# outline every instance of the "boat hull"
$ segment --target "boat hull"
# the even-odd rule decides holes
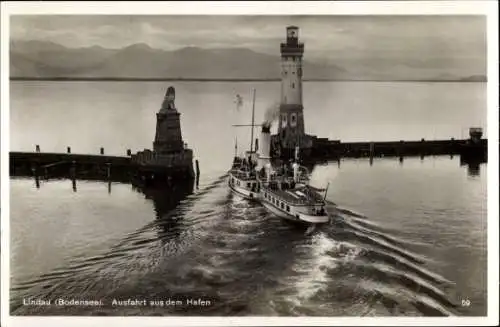
[[[312,215],[308,215],[303,213],[297,212],[294,214],[288,213],[278,208],[272,204],[268,202],[261,198],[261,204],[269,211],[279,217],[285,219],[295,222],[298,222],[310,224],[321,224],[329,222],[329,217],[327,214],[318,216]]]
[[[258,200],[258,193],[252,191],[240,186],[234,185],[228,182],[230,189],[233,193],[248,200]]]

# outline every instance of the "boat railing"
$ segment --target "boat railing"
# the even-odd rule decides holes
[[[230,173],[236,177],[241,178],[252,178],[256,176],[256,175],[255,171],[250,170],[246,169],[234,168],[230,170]]]
[[[297,181],[295,181],[293,176],[288,176],[275,174],[271,174],[268,179],[264,174],[257,173],[257,177],[259,181],[265,182],[269,181],[276,182],[283,182],[287,183],[294,182],[297,184],[308,184],[309,180],[308,176],[300,175]]]
[[[309,170],[304,166],[299,166],[299,173],[303,174],[307,176],[309,176]]]
[[[315,189],[310,189],[306,186],[307,187],[302,187],[298,190],[306,195],[307,199],[296,198],[285,200],[293,204],[308,205],[324,205],[325,201],[321,198],[317,196],[320,194],[312,194],[315,193]],[[261,187],[271,193],[275,195],[276,197],[283,198],[279,193],[275,192],[279,190],[284,191],[288,190],[287,186],[283,187],[283,184],[281,185],[275,181],[260,181]],[[294,184],[288,184],[289,186]],[[289,188],[293,190],[293,187]]]

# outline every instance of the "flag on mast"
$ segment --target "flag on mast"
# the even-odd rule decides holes
[[[243,104],[243,99],[241,95],[237,94],[236,95],[236,101],[235,99],[236,107],[236,108],[238,112]]]

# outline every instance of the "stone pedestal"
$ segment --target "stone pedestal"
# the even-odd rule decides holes
[[[160,110],[157,114],[157,121],[155,139],[153,143],[153,151],[158,154],[176,152],[182,151],[184,148],[182,137],[180,122],[180,114],[177,110],[174,103],[175,97],[175,90],[173,87],[169,87],[166,93]]]
[[[153,151],[156,153],[165,153],[182,151],[184,147],[181,130],[180,123],[180,114],[175,110],[170,109],[162,112],[157,113],[157,121],[155,139],[153,143]]]

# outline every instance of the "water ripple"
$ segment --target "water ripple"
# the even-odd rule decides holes
[[[14,286],[12,290],[11,314],[68,314],[52,307],[36,308],[21,306],[19,301],[24,297],[59,297],[78,294],[87,298],[146,297],[207,296],[217,302],[203,313],[207,315],[346,315],[452,315],[456,306],[442,288],[453,284],[438,274],[423,267],[427,258],[406,248],[409,242],[392,235],[390,230],[372,222],[368,216],[331,205],[332,222],[307,234],[305,227],[287,223],[274,217],[258,204],[231,195],[226,186],[226,176],[221,176],[203,184],[195,193],[180,200],[176,207],[159,215],[157,219],[126,235],[103,253],[87,257],[77,257],[69,261],[66,266]],[[100,315],[131,315],[199,314],[199,311],[164,308],[120,309],[104,306],[98,310]],[[72,308],[71,314],[93,315],[90,308]]]

